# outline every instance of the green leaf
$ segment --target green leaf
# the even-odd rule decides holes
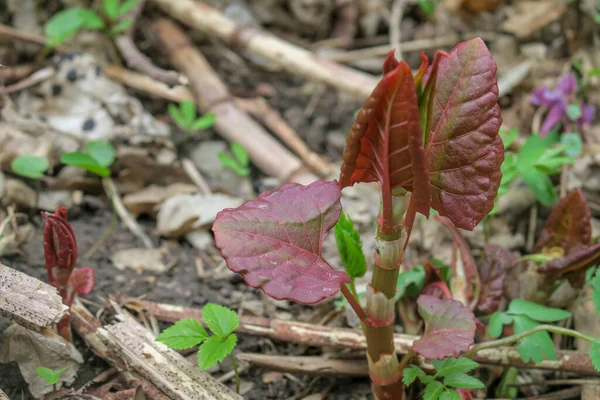
[[[195,120],[193,124],[192,125],[192,130],[196,131],[197,130],[204,130],[212,127],[214,124],[216,120],[216,114],[212,113],[209,113]]]
[[[588,77],[591,77],[600,76],[600,67],[598,67],[591,69],[588,73]]]
[[[198,353],[198,365],[201,370],[205,370],[214,366],[222,360],[233,351],[237,343],[237,336],[234,333],[224,340],[216,336],[212,336],[205,340],[200,347]]]
[[[513,142],[514,142],[518,135],[518,128],[513,128],[509,130],[501,129],[499,133],[499,134],[503,142],[504,148],[505,150],[510,147]]]
[[[476,378],[463,373],[458,372],[450,374],[444,378],[444,385],[449,386],[456,388],[471,389],[475,389],[484,388],[485,386],[483,382]]]
[[[342,212],[338,221],[334,228],[334,232],[338,251],[340,255],[341,262],[351,279],[364,276],[366,272],[367,268],[365,257],[363,253],[359,233],[354,227],[353,222],[349,216]]]
[[[114,21],[117,19],[119,10],[119,5],[120,1],[118,0],[102,0],[102,9],[105,15],[109,20]]]
[[[596,268],[596,271],[592,278],[591,277],[590,283],[592,287],[592,297],[597,313],[600,314],[600,269]]]
[[[116,25],[112,26],[109,32],[109,36],[113,37],[121,33],[134,24],[134,20],[130,19],[125,19],[116,24]]]
[[[581,104],[575,103],[567,106],[566,112],[569,119],[574,122],[578,121],[579,119],[582,115],[582,111],[580,105]]]
[[[509,367],[504,373],[500,382],[497,387],[495,391],[495,397],[500,398],[508,398],[513,399],[517,398],[518,394],[518,388],[514,385],[518,383],[519,371],[516,367]]]
[[[93,141],[90,141],[86,146],[85,150],[97,163],[103,167],[108,167],[114,163],[115,157],[115,150],[111,143],[105,140],[97,140]]]
[[[408,387],[409,386],[418,378],[422,378],[422,377],[426,376],[425,372],[419,367],[415,365],[411,365],[411,366],[406,367],[403,371],[402,381],[404,385]]]
[[[49,164],[46,158],[38,156],[30,155],[25,155],[14,158],[11,163],[11,168],[12,172],[18,175],[29,178],[36,179],[40,179],[47,170],[49,168]]]
[[[450,389],[446,389],[439,398],[439,400],[461,400],[463,399],[459,393],[455,391]]]
[[[102,177],[108,177],[110,174],[110,170],[102,166],[90,155],[86,153],[78,152],[72,152],[70,153],[66,153],[61,156],[61,162],[65,164],[81,168],[93,173]]]
[[[499,338],[502,334],[503,328],[504,325],[512,323],[513,321],[512,317],[503,312],[497,311],[491,315],[488,325],[488,331],[491,337],[495,338]]]
[[[575,133],[563,133],[561,136],[561,144],[567,148],[564,151],[564,153],[571,157],[576,157],[580,155],[582,151],[583,147],[582,139],[579,134]]]
[[[180,109],[182,118],[185,123],[185,125],[189,127],[193,123],[196,118],[197,114],[195,104],[192,100],[186,100],[180,103]]]
[[[432,18],[434,14],[435,10],[435,5],[432,0],[418,0],[418,4],[419,6],[426,15],[430,18]]]
[[[551,179],[546,175],[535,168],[536,163],[540,161],[550,147],[554,144],[555,137],[549,134],[545,139],[537,135],[530,136],[519,150],[516,163],[519,174],[535,194],[537,199],[544,205],[549,206],[553,204],[557,198]]]
[[[513,299],[509,305],[507,313],[515,315],[525,315],[535,321],[544,322],[554,322],[562,320],[571,316],[571,313],[565,310],[547,307],[521,299]]]
[[[233,332],[239,326],[239,319],[235,311],[229,309],[229,308],[213,303],[207,303],[203,309],[203,317],[204,321],[214,334],[222,338],[225,338]]]
[[[539,202],[546,206],[552,206],[558,198],[551,179],[548,175],[540,172],[533,168],[525,171],[519,171],[522,178],[531,189]]]
[[[79,30],[84,28],[91,29],[101,29],[105,26],[100,17],[91,10],[77,7],[78,8],[69,8],[61,11],[53,15],[46,23],[44,27],[44,34],[49,40],[49,47],[56,47],[75,34]]]
[[[41,366],[37,366],[34,371],[41,377],[49,384],[52,385],[56,384],[60,380],[60,376],[70,368],[68,367],[64,367],[58,370],[54,370]]]
[[[530,360],[536,363],[540,363],[543,359],[544,355],[548,360],[555,361],[556,359],[556,353],[554,345],[550,336],[546,331],[541,331],[528,336],[519,342],[517,346],[517,350],[521,358],[525,362],[529,362]],[[515,315],[513,318],[513,328],[515,334],[521,333],[540,325],[536,322],[525,315]]]
[[[436,371],[435,377],[444,377],[456,373],[465,373],[470,371],[476,368],[480,364],[466,357],[461,356],[457,359],[453,358],[447,358],[441,361],[437,360],[432,360],[432,362]]]
[[[247,151],[238,143],[235,142],[231,143],[231,150],[238,162],[241,166],[246,167],[249,165],[249,157]]]
[[[200,322],[195,319],[189,318],[177,321],[176,323],[162,332],[156,340],[157,341],[163,343],[169,347],[176,350],[187,349],[195,346],[201,343],[209,337],[208,333]]]
[[[590,352],[589,356],[596,371],[600,372],[600,340],[595,340],[591,345]]]
[[[423,400],[438,400],[440,395],[445,390],[444,386],[441,382],[437,381],[432,381],[431,383],[427,384],[423,393]]]
[[[91,30],[95,30],[104,29],[105,25],[101,17],[93,11],[86,8],[80,9],[80,16],[83,22],[83,28]]]
[[[399,273],[397,284],[396,299],[399,300],[406,294],[411,297],[418,297],[424,287],[426,278],[426,273],[423,265],[417,265],[410,270]]]
[[[169,104],[168,107],[168,112],[172,120],[181,128],[185,128],[185,122],[181,112],[178,106],[174,104]]]
[[[249,169],[239,165],[236,161],[226,154],[224,153],[218,153],[217,156],[220,162],[226,167],[231,169],[240,176],[248,176],[250,173]]]
[[[123,2],[119,8],[118,15],[119,18],[123,16],[129,11],[137,4],[139,0],[127,0]]]

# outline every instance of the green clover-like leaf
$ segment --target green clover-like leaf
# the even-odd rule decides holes
[[[38,156],[32,155],[25,155],[14,158],[11,163],[11,168],[12,172],[23,177],[35,179],[40,179],[47,170],[49,168],[49,164],[46,158]]]

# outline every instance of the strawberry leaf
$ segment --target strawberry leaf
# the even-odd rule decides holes
[[[205,328],[198,320],[191,318],[179,320],[173,325],[162,332],[156,340],[166,345],[170,348],[177,350],[186,349],[196,346],[206,340],[209,336]]]
[[[432,360],[432,363],[436,371],[435,377],[444,377],[451,374],[458,373],[466,373],[478,367],[478,363],[468,358],[464,357],[460,357],[456,359],[454,358],[447,358],[441,361],[437,360]]]
[[[578,248],[591,245],[591,211],[580,189],[576,189],[568,193],[553,209],[542,233],[536,245],[535,252],[541,252],[543,248],[560,247],[564,249],[566,255],[568,255]]]
[[[413,365],[412,365],[407,367],[403,370],[402,383],[407,387],[411,385],[417,378],[421,378],[427,375],[425,373],[420,367]]]
[[[205,340],[200,347],[198,353],[198,365],[201,371],[211,368],[221,361],[233,351],[237,343],[237,336],[233,334],[224,339],[216,336],[209,337]]]
[[[457,45],[446,57],[436,57],[426,87],[435,86],[428,99],[423,143],[425,147],[432,193],[431,206],[443,216],[448,217],[457,227],[472,230],[492,209],[501,179],[500,167],[504,158],[503,143],[498,134],[501,123],[500,109],[497,104],[498,88],[495,75],[497,67],[489,51],[482,40],[478,38]]]
[[[507,269],[511,267],[516,258],[511,252],[499,246],[493,245],[487,245],[484,250],[484,259],[479,265],[479,271],[481,283],[481,289],[477,306],[479,311],[487,315],[497,311],[501,300],[503,296],[503,289],[505,277]]]
[[[450,386],[455,388],[472,389],[477,389],[485,387],[484,383],[478,379],[463,373],[459,372],[455,372],[445,377],[444,382],[445,386]]]
[[[589,356],[596,371],[600,372],[600,340],[595,340],[591,345],[590,349],[590,353]]]
[[[437,381],[433,381],[426,385],[424,392],[423,393],[423,400],[438,400],[440,396],[444,390],[444,386],[441,382]]]
[[[341,193],[336,182],[317,181],[307,186],[296,184],[287,184],[276,190],[261,194],[256,200],[248,202],[240,207],[221,211],[217,216],[213,228],[216,244],[231,270],[242,275],[248,285],[262,289],[266,294],[276,299],[287,299],[303,304],[312,304],[336,294],[343,283],[349,283],[350,279],[345,272],[336,271],[320,256],[324,236],[335,224],[339,217],[341,209],[340,199]]]
[[[203,317],[206,324],[214,334],[224,339],[237,329],[239,322],[239,318],[236,312],[233,311],[224,306],[212,303],[208,303],[203,308]]]
[[[74,291],[81,295],[86,295],[92,292],[95,286],[95,277],[94,270],[88,267],[75,269],[69,279]]]
[[[422,294],[417,301],[418,310],[425,323],[425,332],[423,336],[413,343],[413,350],[427,359],[443,359],[449,357],[457,357],[474,343],[474,336],[476,327],[474,314],[469,308],[454,300],[442,300],[436,297]]]

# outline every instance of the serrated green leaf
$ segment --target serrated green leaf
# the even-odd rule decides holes
[[[126,19],[119,22],[115,25],[110,28],[109,34],[112,38],[113,37],[120,34],[126,30],[128,28],[133,25],[134,21],[134,20],[130,19]]]
[[[589,356],[596,371],[600,372],[600,340],[595,340],[591,345],[590,349],[590,353]]]
[[[236,159],[241,166],[246,167],[249,165],[249,156],[246,150],[238,143],[235,142],[231,143],[231,150]]]
[[[436,371],[435,377],[444,377],[456,373],[465,373],[470,371],[474,369],[478,366],[478,363],[466,357],[461,356],[457,359],[453,358],[447,358],[441,361],[437,360],[432,360],[432,362]]]
[[[556,359],[556,353],[554,345],[550,336],[547,332],[537,332],[520,341],[517,346],[517,350],[522,360],[525,362],[533,361],[535,363],[539,363],[543,361],[544,355],[548,360],[555,361]],[[540,325],[536,322],[525,315],[515,315],[513,318],[513,328],[515,334],[521,333]]]
[[[579,119],[582,115],[582,111],[580,105],[581,104],[575,103],[573,104],[569,104],[567,107],[566,112],[569,119],[574,122],[578,121]]]
[[[580,155],[582,151],[583,147],[582,139],[580,135],[576,133],[563,133],[561,136],[561,144],[566,147],[564,153],[572,157],[576,157]]]
[[[25,155],[14,158],[11,163],[11,168],[12,172],[21,176],[34,179],[40,179],[47,170],[49,168],[49,164],[46,158],[38,156],[30,155]]]
[[[444,384],[455,388],[464,389],[477,389],[485,387],[484,383],[478,379],[469,375],[460,372],[456,372],[448,375],[444,378]]]
[[[86,146],[85,151],[100,165],[104,167],[108,167],[114,163],[115,157],[115,150],[111,143],[105,140],[95,140],[89,142]]]
[[[229,309],[229,308],[213,303],[207,303],[203,309],[203,318],[206,324],[214,334],[222,338],[225,338],[233,332],[239,325],[239,319],[235,311]]]
[[[488,331],[491,337],[495,338],[499,338],[502,334],[503,328],[504,325],[512,323],[512,317],[503,312],[497,311],[491,315],[488,325]]]
[[[547,307],[521,299],[513,299],[509,305],[507,313],[514,315],[525,315],[534,321],[547,322],[555,322],[570,317],[571,313],[565,310]]]
[[[87,153],[77,152],[72,152],[70,153],[66,153],[61,156],[61,162],[65,164],[81,168],[86,170],[102,177],[108,177],[110,174],[110,170],[102,166],[91,156]]]
[[[118,15],[119,18],[123,16],[128,12],[137,4],[139,0],[127,0],[123,2],[119,8]]]
[[[216,120],[216,114],[212,113],[209,113],[197,119],[196,119],[192,125],[192,130],[204,130],[212,127],[214,124]]]
[[[600,314],[600,269],[596,268],[596,271],[590,281],[592,288],[592,299],[596,309],[597,313]]]
[[[366,272],[367,268],[365,257],[363,253],[360,237],[358,232],[355,228],[353,222],[349,216],[342,212],[339,219],[334,228],[334,233],[339,254],[340,254],[341,262],[351,279],[364,276]]]
[[[424,267],[422,265],[418,265],[409,270],[403,272],[399,274],[397,284],[396,299],[399,300],[406,294],[411,297],[418,297],[422,290],[425,284],[426,274]]]
[[[105,15],[109,20],[113,21],[117,18],[119,9],[119,0],[102,0],[102,9]]]
[[[423,400],[438,400],[440,395],[445,390],[444,386],[441,382],[437,381],[433,381],[426,385],[424,392],[423,393]]]
[[[216,336],[210,337],[203,342],[198,351],[198,365],[201,370],[205,370],[214,366],[222,360],[233,351],[237,343],[237,336],[233,334],[224,340]]]
[[[455,391],[450,389],[446,389],[441,395],[438,400],[462,400],[462,399],[461,395],[457,392]]]
[[[240,176],[248,176],[250,173],[249,169],[239,165],[235,160],[228,155],[224,153],[218,153],[217,156],[220,162],[226,167],[231,169]]]
[[[162,332],[156,340],[157,341],[165,344],[170,348],[178,350],[191,348],[201,343],[209,337],[207,331],[199,321],[195,319],[190,318],[177,321],[176,323]]]
[[[404,385],[408,387],[409,386],[418,378],[421,378],[427,375],[425,373],[420,367],[413,365],[406,367],[403,371],[402,381]]]
[[[49,368],[42,366],[37,366],[35,369],[36,374],[43,378],[48,384],[53,385],[59,381],[62,374],[70,368],[68,367],[64,367],[58,370],[53,370]]]
[[[190,126],[195,121],[197,113],[194,101],[189,100],[185,100],[180,103],[180,109],[182,118],[186,126]]]

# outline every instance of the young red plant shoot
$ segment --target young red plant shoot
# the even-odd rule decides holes
[[[450,53],[439,52],[430,67],[424,54],[421,68],[415,78],[406,62],[396,60],[391,51],[383,65],[383,77],[358,113],[348,136],[339,183],[318,181],[307,186],[288,184],[266,193],[236,209],[226,209],[219,213],[213,227],[216,243],[231,270],[241,274],[249,285],[260,288],[270,296],[311,305],[341,291],[363,322],[367,339],[367,355],[374,393],[378,399],[399,399],[403,397],[402,371],[412,356],[417,353],[427,358],[440,359],[450,356],[457,357],[474,343],[475,319],[470,308],[455,300],[423,295],[418,300],[419,311],[426,324],[425,334],[400,363],[394,349],[393,328],[398,275],[417,212],[428,217],[431,207],[457,227],[471,230],[491,211],[501,178],[500,166],[503,160],[503,144],[497,133],[501,124],[495,62],[481,38],[458,44]],[[359,182],[377,182],[381,185],[382,199],[377,224],[375,262],[372,280],[367,289],[366,309],[362,309],[347,286],[352,281],[346,273],[334,270],[321,255],[323,237],[336,223],[340,214],[341,189]]]
[[[77,245],[73,231],[67,219],[67,211],[66,207],[58,206],[54,214],[43,212],[42,215],[46,221],[43,238],[44,256],[49,283],[58,289],[64,304],[70,308],[76,294],[85,295],[91,293],[95,285],[95,278],[94,271],[90,268],[81,268],[74,270],[77,258]],[[69,322],[69,315],[67,314],[57,323],[57,330],[66,340],[71,341],[72,337]]]

